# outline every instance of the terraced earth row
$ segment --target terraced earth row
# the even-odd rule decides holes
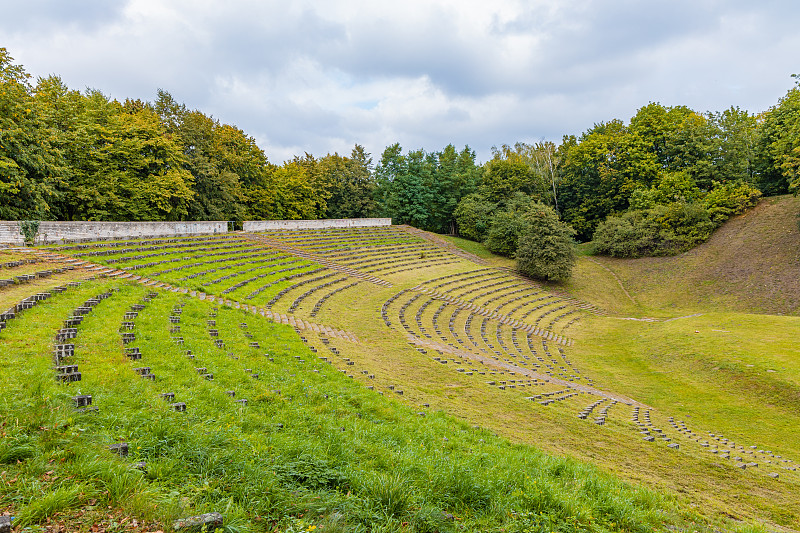
[[[581,327],[581,320],[599,309],[552,291],[515,273],[481,264],[402,227],[283,231],[201,237],[100,242],[49,247],[2,266],[0,276],[11,280],[0,287],[1,328],[41,301],[63,292],[73,307],[63,315],[63,327],[51,333],[54,375],[81,414],[123,407],[112,392],[114,380],[136,381],[137,398],[131,400],[150,409],[186,413],[200,405],[224,411],[242,410],[280,397],[295,368],[339,371],[378,394],[389,395],[416,406],[422,415],[454,402],[471,402],[470,391],[484,390],[499,402],[505,402],[529,416],[579,431],[584,439],[605,431],[612,440],[643,451],[650,458],[664,456],[670,464],[714,461],[731,476],[753,476],[795,485],[800,482],[795,459],[759,446],[756,436],[734,439],[615,392],[613,383],[600,383],[569,355],[575,342],[570,333]],[[264,351],[264,317],[294,326],[316,360],[305,360],[286,351]],[[120,345],[114,360],[95,360],[87,347],[96,344]],[[425,387],[425,380],[440,380],[452,393],[441,397]],[[109,437],[109,446],[122,456],[128,453],[125,442]],[[84,343],[82,325],[102,312],[103,321],[94,321]],[[751,477],[732,482],[744,486]],[[275,419],[275,428],[288,422]]]

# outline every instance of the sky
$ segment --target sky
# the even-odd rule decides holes
[[[800,71],[800,3],[795,0],[526,0],[283,1],[261,0],[0,0],[0,45],[35,78],[56,74],[72,89],[96,88],[111,98],[155,100],[158,89],[166,90],[179,102],[247,132],[276,164],[307,151],[316,156],[337,152],[347,156],[355,143],[362,144],[377,162],[384,148],[398,141],[404,149],[440,150],[452,142],[459,150],[468,144],[483,162],[491,157],[491,146],[545,140],[559,142],[564,134],[578,135],[595,124],[617,118],[626,121],[648,102],[688,106],[699,112],[723,110],[733,106],[755,113],[769,109],[795,84],[790,75]]]

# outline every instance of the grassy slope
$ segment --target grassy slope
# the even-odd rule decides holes
[[[574,362],[606,389],[625,394],[655,408],[655,413],[684,420],[689,426],[717,433],[748,446],[753,445],[790,457],[800,458],[800,440],[794,430],[800,422],[800,349],[796,342],[800,319],[779,314],[798,314],[800,299],[800,239],[796,218],[800,201],[792,197],[764,199],[758,207],[726,224],[705,244],[679,257],[627,260],[580,256],[573,279],[563,287],[572,295],[606,309],[607,315],[587,318],[569,332],[579,340],[570,352]],[[643,466],[628,445],[618,448],[621,458],[597,452],[592,459],[601,467],[686,494],[690,499],[737,516],[758,516],[798,528],[798,499],[800,488],[795,481],[780,485],[740,487],[701,453],[697,464],[656,463],[648,472],[636,471]],[[576,443],[570,454],[593,455],[584,444]],[[488,252],[472,242],[464,248],[485,258]],[[656,321],[626,320],[630,317],[655,317]]]
[[[0,508],[11,508],[21,522],[36,523],[53,516],[70,531],[85,531],[98,522],[109,531],[118,531],[131,517],[164,523],[178,516],[224,509],[229,531],[310,531],[311,525],[325,531],[485,531],[574,526],[583,530],[647,530],[658,523],[665,501],[652,493],[628,487],[573,461],[546,457],[530,447],[515,445],[439,412],[422,418],[407,406],[369,391],[313,357],[292,329],[222,306],[216,319],[227,349],[216,349],[204,329],[212,304],[162,292],[136,319],[137,344],[145,355],[140,363],[126,361],[115,328],[123,313],[146,292],[138,285],[96,281],[46,301],[14,321],[4,333],[0,356],[10,371],[0,375],[5,419],[0,442]],[[81,324],[75,358],[86,378],[67,387],[53,382],[48,353],[50,339],[33,331],[53,332],[74,306],[111,285],[122,290],[99,305]],[[68,408],[71,394],[91,392],[101,412],[77,416]],[[167,317],[175,304],[184,304],[180,328],[188,344],[178,347],[169,340]],[[173,413],[157,394],[169,390],[188,405],[186,413]],[[130,458],[120,460],[103,449],[110,443],[125,440],[130,444]],[[247,408],[236,408],[224,391],[231,388],[251,400]],[[263,347],[250,350],[239,326],[244,321]],[[143,381],[130,368],[147,364],[157,376],[155,382]],[[214,381],[200,379],[194,367],[201,364],[214,372]],[[132,466],[139,459],[148,462],[144,474]],[[249,379],[245,366],[260,372],[260,380]],[[459,516],[456,523],[443,518],[442,509]],[[182,353],[190,346],[196,358],[190,361]]]
[[[750,446],[754,444],[794,458],[800,456],[800,440],[794,430],[800,422],[800,349],[796,342],[800,326],[800,318],[767,315],[796,314],[800,311],[800,236],[796,216],[800,208],[800,200],[790,197],[764,199],[755,209],[728,222],[705,244],[678,257],[624,260],[601,257],[582,257],[569,288],[574,295],[608,309],[610,317],[596,317],[585,322],[573,356],[600,381],[672,415]],[[618,319],[627,316],[682,317],[668,321],[646,322]],[[797,487],[785,487],[769,497],[796,499]]]
[[[481,379],[467,378],[455,373],[441,370],[440,366],[403,343],[403,337],[396,332],[386,330],[379,321],[364,321],[361,317],[373,315],[384,301],[404,284],[404,276],[391,278],[398,285],[389,289],[371,290],[352,302],[345,295],[335,299],[322,316],[325,322],[357,333],[360,339],[372,339],[368,346],[348,346],[348,354],[361,365],[376,373],[378,388],[392,384],[407,390],[405,399],[418,405],[424,402],[476,424],[485,425],[514,440],[533,444],[549,453],[568,456],[592,462],[602,469],[632,481],[668,490],[685,498],[684,505],[698,508],[707,516],[731,516],[741,519],[759,518],[786,525],[792,524],[800,514],[800,488],[795,480],[777,482],[764,476],[732,473],[730,466],[723,467],[688,443],[682,443],[691,458],[666,452],[665,445],[654,447],[641,441],[629,425],[617,420],[601,432],[592,424],[576,419],[574,414],[590,400],[536,409],[520,395],[510,394],[487,388]],[[662,395],[660,404],[642,391],[657,390],[670,379],[654,380],[644,373],[637,354],[650,348],[626,344],[629,329],[643,324],[601,317],[590,321],[570,333],[585,332],[579,338],[593,340],[579,343],[570,350],[571,357],[585,373],[598,379],[604,389],[629,395],[658,409],[653,416],[663,423],[668,415],[680,416],[685,412],[677,409],[674,399],[668,392]],[[740,409],[733,414],[759,419],[761,403],[743,405],[727,396],[711,394],[700,407],[722,400],[727,409]],[[714,418],[696,416],[696,426],[734,435],[737,418],[726,418],[724,409],[722,415]],[[609,290],[621,291],[619,286],[605,270],[597,268],[596,278],[608,277]],[[771,446],[794,457],[800,457],[800,450],[794,446]],[[741,433],[758,436],[763,429],[750,423]],[[771,412],[770,425],[788,411]],[[653,343],[661,342],[666,333],[655,331]],[[778,437],[758,442],[762,446],[775,445]],[[621,346],[629,352],[624,362],[619,358]],[[693,398],[687,398],[688,413],[691,417]],[[346,315],[338,311],[345,306],[351,310]],[[405,274],[409,282],[415,279],[412,274]],[[784,330],[781,339],[791,339]],[[685,369],[676,364],[679,375]]]
[[[645,312],[659,311],[670,314],[678,312],[704,312],[712,309],[773,314],[800,314],[800,232],[797,215],[800,211],[800,198],[785,196],[763,199],[756,208],[732,219],[716,232],[708,242],[688,252],[675,257],[632,259],[592,258],[613,271]],[[589,299],[592,295],[580,290],[576,293]]]
[[[725,431],[758,436],[763,445],[800,454],[800,442],[789,428],[796,424],[800,403],[800,348],[795,341],[800,330],[800,318],[779,315],[798,314],[800,299],[800,235],[796,218],[800,200],[791,196],[763,200],[758,207],[724,225],[708,243],[678,257],[619,260],[601,257],[581,259],[570,289],[576,296],[597,303],[610,311],[609,317],[596,317],[583,325],[584,341],[575,350],[595,375],[622,391],[657,407],[674,406],[676,414],[684,414]],[[652,322],[619,320],[629,314],[674,318]]]
[[[796,458],[800,457],[800,446],[792,430],[798,423],[797,395],[800,354],[794,344],[798,323],[796,318],[756,316],[710,308],[707,294],[716,281],[710,269],[703,270],[707,284],[695,287],[699,265],[707,266],[712,253],[690,260],[700,249],[679,258],[614,262],[603,258],[580,258],[575,277],[564,289],[607,310],[607,315],[586,319],[569,330],[578,341],[569,354],[580,368],[608,390],[629,395],[655,408],[652,416],[662,425],[669,414],[684,420],[692,427],[713,431]],[[603,429],[574,417],[587,400],[540,408],[515,393],[502,392],[486,386],[480,378],[470,378],[443,368],[407,344],[400,332],[385,329],[378,315],[381,304],[395,292],[418,283],[418,274],[411,272],[390,276],[395,287],[386,290],[364,283],[356,294],[341,294],[331,299],[318,321],[355,332],[363,343],[334,342],[357,363],[355,375],[363,368],[376,374],[375,387],[386,392],[390,383],[406,390],[402,399],[412,410],[401,410],[409,431],[424,431],[410,420],[423,402],[472,424],[479,424],[517,442],[530,443],[549,453],[591,461],[602,470],[635,482],[672,491],[687,509],[694,506],[703,515],[753,518],[797,528],[800,515],[800,489],[796,477],[786,476],[776,481],[754,472],[740,472],[683,441],[680,455],[667,450],[665,444],[650,445],[642,442],[621,412]],[[793,223],[791,198],[765,202],[754,213],[771,213],[783,224]],[[673,317],[702,311],[704,315],[671,321],[641,322],[618,319],[631,316]],[[473,243],[464,246],[496,266],[510,266],[510,261],[492,256]],[[448,450],[452,457],[468,456],[474,441]],[[727,229],[745,216],[724,227],[703,249],[713,247],[720,235],[744,233]],[[291,352],[311,357],[302,346],[286,337]],[[769,222],[754,225],[765,229],[751,243],[765,244]],[[450,266],[424,272],[430,277],[454,271]],[[735,293],[723,297],[723,301],[738,304]],[[653,279],[631,283],[644,273]],[[690,269],[682,261],[695,261]],[[716,271],[727,272],[720,263]]]

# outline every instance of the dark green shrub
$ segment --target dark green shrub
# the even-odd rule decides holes
[[[703,242],[709,238],[715,227],[707,212],[701,205],[693,203],[677,202],[664,206],[658,206],[648,209],[629,211],[618,217],[610,217],[599,225],[594,235],[593,242],[596,253],[619,257],[635,257],[673,255],[687,250]]]
[[[492,216],[498,205],[488,201],[478,194],[473,194],[463,198],[459,203],[454,212],[454,216],[458,229],[458,234],[462,237],[478,242],[482,242],[485,238],[490,226]]]
[[[708,211],[711,219],[718,227],[732,216],[743,212],[748,208],[753,207],[758,201],[761,196],[761,192],[752,186],[742,181],[721,184],[715,183],[715,187],[708,193],[704,199],[704,205]]]
[[[576,234],[575,230],[567,224],[559,220],[558,216],[553,209],[542,204],[536,204],[527,212],[526,219],[528,223],[524,232],[520,237],[517,252],[517,269],[525,275],[539,279],[553,281],[563,281],[570,277],[576,260],[576,256],[573,244],[573,239]]]
[[[528,223],[523,214],[511,211],[500,211],[493,216],[491,220],[491,225],[488,231],[485,243],[488,250],[495,254],[513,258],[516,254],[519,240],[521,235],[526,231]]]
[[[26,220],[20,222],[20,233],[23,237],[26,245],[33,245],[35,242],[39,232],[40,224],[39,220]]]

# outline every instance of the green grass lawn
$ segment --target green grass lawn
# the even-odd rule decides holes
[[[528,283],[531,302],[512,314],[514,291],[527,283],[509,273],[514,261],[491,255],[482,245],[455,238],[444,238],[489,263],[422,264],[386,277],[391,286],[364,281],[330,296],[315,317],[309,316],[313,301],[358,277],[315,293],[296,312],[297,317],[354,334],[358,343],[304,329],[299,333],[256,315],[162,290],[136,318],[135,333],[144,358],[135,364],[126,359],[117,329],[125,311],[150,290],[135,284],[98,280],[45,301],[13,321],[0,334],[0,363],[9,370],[0,376],[6,420],[0,445],[0,510],[10,510],[36,530],[51,515],[84,532],[93,522],[134,516],[154,527],[169,527],[172,518],[213,510],[225,511],[228,531],[391,531],[647,531],[675,528],[688,531],[800,528],[800,473],[781,468],[800,460],[800,442],[795,434],[800,418],[800,350],[796,344],[800,318],[726,307],[706,297],[710,286],[681,278],[701,259],[618,262],[581,253],[572,280],[559,286]],[[519,379],[530,367],[562,376],[562,358],[584,383],[633,400],[672,441],[646,442],[633,422],[634,406],[605,401],[609,416],[602,426],[576,416],[599,396],[581,393],[545,407],[528,396],[562,388],[554,383],[501,390],[495,382]],[[54,383],[49,354],[52,335],[77,304],[111,286],[120,288],[81,323],[75,355],[85,379],[67,386]],[[491,310],[498,309],[528,323],[560,331],[575,316],[566,333],[576,343],[571,347],[517,335],[531,359],[509,358],[514,338],[508,325],[498,329]],[[179,279],[215,265],[187,268],[164,275],[171,283],[212,293],[245,279],[248,273],[205,288],[201,284],[255,263],[184,281]],[[251,302],[245,296],[274,278],[265,277],[225,296],[245,304],[264,303],[291,283],[280,282]],[[482,283],[445,285],[437,291],[459,302],[429,297],[419,289],[500,267]],[[465,344],[468,316],[480,361],[457,355],[452,326]],[[76,391],[93,394],[101,412],[77,415],[69,404]],[[174,412],[158,395],[167,391],[188,406],[185,413]],[[132,453],[125,459],[108,454],[108,444],[127,441]],[[276,305],[281,311],[312,284],[293,289]],[[150,366],[156,382],[144,381],[132,371],[135,366]],[[206,321],[214,319],[225,348],[216,348]],[[760,464],[742,471],[735,466],[735,453]],[[729,460],[708,449],[737,444]],[[176,307],[180,305],[180,333],[169,333]],[[380,242],[398,245],[406,239],[388,233]],[[484,311],[454,307],[472,299]],[[402,310],[415,337],[397,323]],[[717,257],[718,238],[701,258]],[[393,327],[387,327],[380,313],[386,304]],[[678,432],[677,423],[684,423],[694,434]],[[0,291],[12,303],[21,295]],[[235,404],[229,389],[249,405]],[[148,463],[144,472],[133,467],[138,460]],[[215,375],[205,381],[196,368]],[[183,346],[170,339],[182,335]]]
[[[143,354],[142,361],[128,362],[114,327],[133,303],[140,302],[147,290],[134,285],[94,281],[38,305],[3,332],[2,356],[4,367],[15,369],[2,375],[6,418],[0,452],[3,465],[0,506],[13,511],[20,526],[42,523],[49,518],[65,521],[72,530],[87,531],[93,523],[130,515],[150,524],[169,523],[173,518],[215,510],[225,511],[227,531],[307,531],[311,525],[324,531],[473,531],[565,528],[586,531],[649,531],[667,521],[682,523],[671,500],[645,489],[629,486],[574,460],[550,457],[531,447],[514,443],[441,412],[428,411],[423,418],[407,405],[370,391],[316,358],[291,329],[245,313],[162,292],[136,317],[136,344]],[[113,286],[120,290],[99,304],[80,326],[74,361],[85,375],[81,382],[60,386],[52,378],[48,336],[30,335],[34,331],[54,331],[73,306]],[[98,413],[75,414],[70,407],[72,394],[91,393]],[[168,317],[180,308],[182,345],[171,342]],[[226,348],[216,348],[205,330],[212,313]],[[158,395],[169,391],[188,406],[185,412],[175,412]],[[106,449],[115,442],[127,442],[130,455],[121,459]],[[132,369],[147,364],[157,379],[144,381]],[[249,348],[245,331],[260,340],[261,348]],[[198,364],[215,374],[212,382],[200,377]],[[249,400],[247,406],[236,405],[227,390]]]

